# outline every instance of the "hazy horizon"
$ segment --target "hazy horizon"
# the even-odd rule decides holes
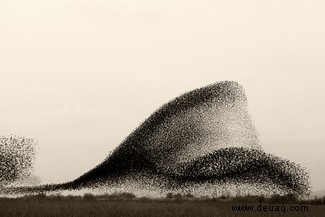
[[[0,91],[1,103],[0,112],[0,135],[14,134],[38,139],[35,174],[45,183],[57,183],[72,180],[97,165],[155,110],[165,103],[183,93],[218,81],[233,80],[244,86],[248,100],[248,107],[260,136],[264,150],[309,168],[313,190],[325,190],[324,156],[325,130],[325,74],[325,22],[325,1],[237,1],[186,1],[182,0],[158,2],[148,1],[103,1],[77,0],[41,1],[34,0],[22,1],[0,1]]]

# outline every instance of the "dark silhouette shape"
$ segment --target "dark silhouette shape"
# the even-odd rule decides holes
[[[194,90],[180,96],[166,104],[156,111],[122,142],[111,155],[106,158],[103,162],[93,169],[71,182],[63,184],[42,186],[31,188],[14,188],[19,192],[38,192],[56,190],[89,188],[102,190],[127,183],[132,186],[151,187],[176,192],[195,188],[199,185],[211,184],[224,188],[236,188],[242,185],[249,185],[257,191],[262,189],[270,194],[277,192],[284,194],[303,195],[309,192],[309,180],[308,173],[298,165],[289,161],[281,159],[263,151],[259,141],[257,132],[247,111],[247,100],[243,88],[236,82],[225,81]]]

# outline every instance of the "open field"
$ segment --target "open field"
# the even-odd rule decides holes
[[[296,217],[305,216],[319,217],[324,216],[325,210],[325,205],[305,204],[298,203],[294,204],[290,203],[286,204],[263,202],[259,203],[253,202],[236,201],[227,199],[206,200],[208,199],[165,199],[125,198],[97,198],[91,196],[77,197],[55,197],[35,196],[35,197],[11,199],[7,198],[0,199],[0,216],[3,217],[86,217],[114,217],[145,216],[167,217],[171,216],[180,217],[192,217],[196,216],[205,217],[211,216],[216,217],[227,217],[242,216],[253,217],[276,216]],[[256,211],[235,211],[234,205],[238,210],[238,206],[245,207],[253,207]],[[297,211],[290,211],[291,208]],[[263,212],[263,207],[267,210]],[[269,210],[271,207],[273,211]]]

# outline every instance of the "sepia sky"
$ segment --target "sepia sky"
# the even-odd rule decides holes
[[[310,170],[313,190],[325,190],[325,101],[325,2],[320,0],[245,0],[166,0],[162,1],[144,0],[53,0],[0,0],[0,135],[15,134],[38,139],[38,150],[35,173],[41,177],[43,183],[56,183],[72,180],[101,162],[121,141],[156,109],[164,103],[185,92],[217,81],[235,80],[244,86],[248,99],[250,113],[253,117],[265,151],[301,164]]]

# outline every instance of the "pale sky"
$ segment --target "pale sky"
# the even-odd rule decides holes
[[[249,110],[255,122],[265,151],[301,164],[310,170],[313,190],[323,190],[325,177],[325,101],[325,2],[320,0],[205,0],[201,1],[185,0],[114,0],[20,0],[0,1],[0,135],[15,134],[38,139],[38,150],[35,173],[41,177],[43,183],[56,183],[72,180],[95,166],[158,107],[184,92],[219,81],[235,80],[244,86],[248,98]]]

